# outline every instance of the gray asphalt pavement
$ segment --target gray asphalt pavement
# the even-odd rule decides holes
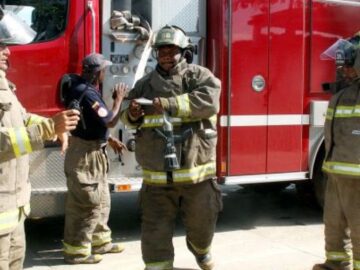
[[[314,263],[322,262],[324,258],[322,213],[318,208],[299,198],[294,189],[290,187],[280,192],[270,193],[259,193],[234,186],[222,188],[223,192],[224,209],[219,218],[217,229],[213,244],[213,253],[216,263],[216,270],[310,270]],[[26,222],[27,240],[28,245],[25,269],[32,270],[60,270],[64,269],[83,270],[104,269],[140,270],[145,268],[141,260],[140,241],[140,221],[137,206],[137,193],[132,193],[112,195],[112,209],[110,219],[110,225],[113,231],[113,241],[122,241],[126,246],[126,250],[120,254],[105,255],[104,260],[96,265],[78,265],[74,266],[64,265],[61,250],[61,243],[63,227],[63,218],[58,218],[30,221]],[[177,270],[192,270],[199,269],[193,257],[186,247],[183,227],[179,221],[177,225],[174,241],[175,251],[175,266]]]

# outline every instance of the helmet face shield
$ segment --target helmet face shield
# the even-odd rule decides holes
[[[350,41],[343,39],[339,39],[322,53],[320,56],[321,61],[322,60],[335,60],[337,66],[341,66],[348,65],[352,66],[354,63],[355,58],[354,55],[355,51],[354,44],[353,45]]]
[[[0,43],[5,45],[10,44],[27,44],[33,41],[36,35],[36,32],[16,15],[10,11],[6,11],[2,10],[3,15],[0,21]]]

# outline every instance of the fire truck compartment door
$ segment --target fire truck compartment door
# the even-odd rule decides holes
[[[266,167],[266,157],[267,135],[266,116],[268,108],[268,86],[267,82],[269,74],[269,5],[268,1],[263,1],[244,6],[239,0],[232,0],[232,9],[231,34],[232,38],[231,47],[231,72],[230,81],[231,85],[230,118],[230,131],[231,133],[229,145],[230,153],[230,174],[233,175],[257,173],[265,173]],[[263,83],[260,86],[260,77]]]
[[[304,169],[304,161],[302,135],[304,125],[308,125],[308,116],[303,114],[303,105],[305,69],[305,62],[306,34],[305,23],[307,8],[304,3],[295,5],[290,1],[261,1],[245,4],[239,0],[232,0],[231,56],[231,89],[229,94],[230,110],[230,118],[227,122],[230,132],[229,150],[230,154],[228,170],[229,175],[249,175],[285,172],[298,172]]]

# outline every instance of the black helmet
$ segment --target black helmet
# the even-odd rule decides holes
[[[334,59],[336,63],[337,66],[348,66],[353,67],[356,59],[357,58],[358,50],[360,47],[360,32],[348,39],[340,39],[338,40],[321,54],[321,59],[325,60],[330,59]]]

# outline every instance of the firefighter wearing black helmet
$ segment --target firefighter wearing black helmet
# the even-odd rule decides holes
[[[315,265],[312,270],[345,270],[360,269],[360,199],[359,195],[360,187],[360,68],[360,36],[358,34],[347,40],[340,40],[322,54],[335,60],[337,65],[339,85],[345,86],[336,93],[330,100],[326,117],[325,128],[325,142],[326,152],[322,170],[327,174],[328,178],[325,196],[324,214],[326,262]]]
[[[0,9],[0,125],[0,188],[1,192],[0,201],[0,269],[19,270],[23,269],[23,263],[25,255],[25,240],[24,221],[30,210],[30,200],[31,186],[28,178],[29,170],[29,154],[34,151],[41,150],[45,140],[55,140],[58,136],[63,142],[64,150],[67,144],[67,137],[66,132],[75,128],[79,119],[79,112],[75,110],[62,111],[51,118],[43,117],[27,112],[15,95],[16,86],[6,79],[6,73],[9,67],[10,49],[7,45],[14,44],[25,44],[33,40],[32,30],[26,25],[14,14]]]
[[[147,270],[154,269],[173,269],[174,253],[172,242],[174,225],[177,213],[181,213],[183,222],[186,228],[186,240],[188,248],[195,256],[197,262],[201,269],[213,269],[214,265],[210,251],[218,213],[222,207],[221,196],[215,180],[216,173],[215,156],[217,139],[216,122],[219,109],[220,81],[206,68],[189,63],[192,59],[193,47],[185,33],[176,26],[165,26],[154,36],[153,45],[158,63],[155,70],[138,81],[128,97],[131,101],[129,107],[122,112],[122,120],[128,125],[138,129],[136,136],[136,158],[143,169],[143,184],[140,194],[140,199],[142,214],[142,254]],[[183,137],[175,142],[172,153],[166,152],[172,139],[165,140],[161,133],[170,134],[170,130],[176,138]],[[136,99],[145,98],[152,100],[152,106],[141,105]],[[165,129],[164,123],[172,128]]]

